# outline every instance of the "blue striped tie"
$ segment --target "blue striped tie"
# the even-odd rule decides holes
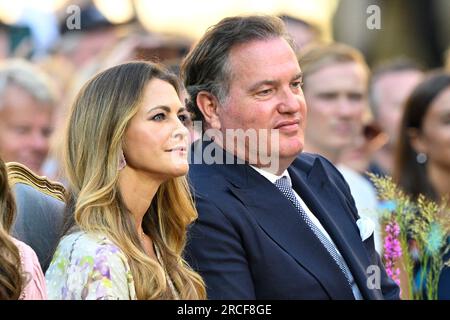
[[[352,287],[351,279],[353,279],[347,265],[337,251],[335,247],[331,242],[319,229],[311,220],[306,213],[297,199],[286,177],[284,176],[275,182],[275,184],[280,191],[288,198],[295,207],[299,213],[301,217],[306,223],[327,250],[331,256],[345,276],[351,289]]]

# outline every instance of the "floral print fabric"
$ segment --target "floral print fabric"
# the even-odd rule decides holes
[[[129,265],[125,256],[120,249],[103,235],[97,234],[89,234],[81,231],[69,235],[63,238],[58,246],[51,263],[46,273],[46,281],[49,299],[76,300],[136,299],[134,284]]]

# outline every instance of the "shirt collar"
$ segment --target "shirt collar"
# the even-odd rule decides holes
[[[272,183],[275,184],[275,182],[279,179],[285,176],[290,186],[292,187],[292,184],[290,176],[287,170],[283,170],[285,171],[280,175],[276,175],[263,169],[250,165],[251,169],[252,168],[260,174],[267,179]]]

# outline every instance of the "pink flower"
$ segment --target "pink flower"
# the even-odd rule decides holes
[[[402,251],[399,239],[398,238],[400,231],[399,225],[395,221],[391,221],[391,222],[387,224],[385,229],[386,233],[384,244],[384,254],[385,266],[387,274],[400,286],[400,269],[395,267],[396,262],[402,255]]]

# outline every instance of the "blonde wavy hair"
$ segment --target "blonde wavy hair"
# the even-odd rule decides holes
[[[137,233],[132,215],[126,208],[119,190],[118,179],[119,155],[121,151],[124,134],[130,121],[138,111],[143,95],[144,90],[149,81],[156,78],[167,82],[173,86],[180,95],[180,90],[177,78],[158,64],[146,62],[129,62],[108,69],[98,74],[85,84],[75,99],[69,120],[64,145],[65,169],[69,184],[68,191],[67,207],[72,219],[72,224],[87,232],[99,232],[104,234],[118,246],[127,257],[135,283],[136,295],[138,299],[169,299],[174,298],[167,284],[166,274],[160,264],[146,255]],[[144,231],[158,247],[167,272],[175,286],[181,299],[205,299],[206,295],[204,284],[200,276],[190,268],[182,257],[182,253],[185,246],[187,226],[198,217],[185,176],[167,180],[161,185],[143,219],[142,226]]]
[[[16,300],[19,298],[26,281],[22,271],[20,254],[18,249],[9,236],[10,232],[15,216],[15,202],[9,186],[6,168],[4,162],[0,158],[0,300]]]

